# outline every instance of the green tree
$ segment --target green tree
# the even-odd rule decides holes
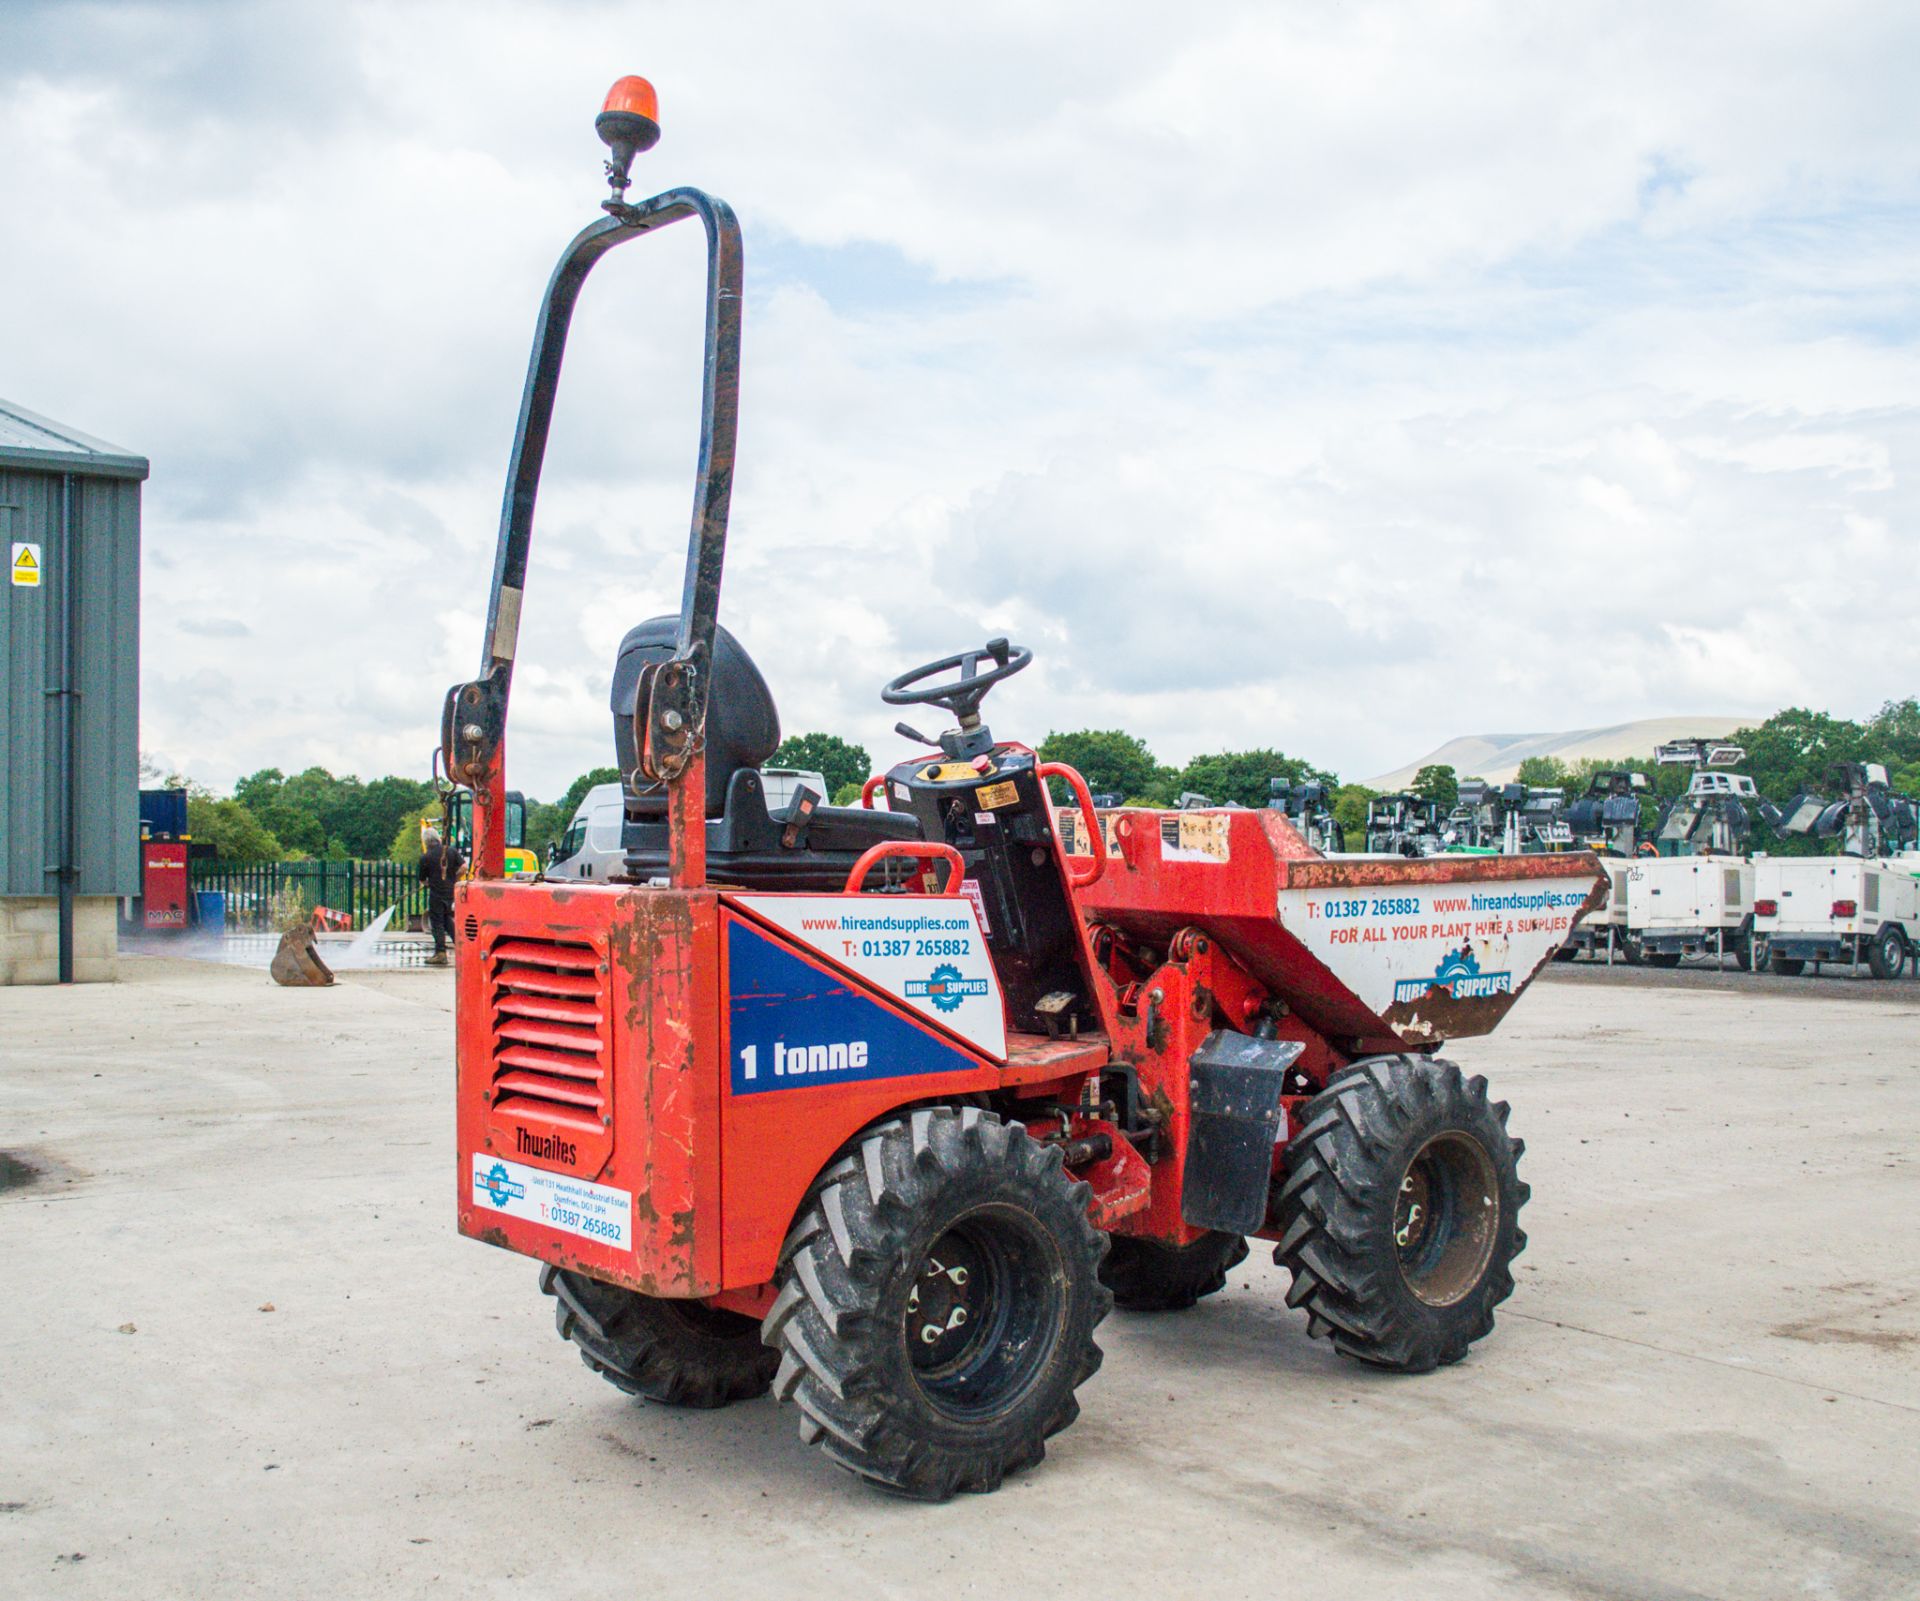
[[[1873,753],[1868,759],[1877,760],[1888,766],[1890,775],[1893,769],[1920,763],[1920,699],[1909,697],[1901,700],[1886,702],[1865,726],[1866,741]]]
[[[1061,762],[1076,769],[1087,782],[1090,791],[1129,799],[1149,797],[1163,771],[1143,741],[1120,730],[1084,730],[1072,732],[1050,732],[1036,750],[1042,761]],[[1056,801],[1064,798],[1064,787],[1056,790]]]
[[[1331,809],[1343,832],[1348,850],[1358,851],[1363,848],[1367,816],[1368,805],[1380,792],[1358,784],[1342,785],[1332,792]]]
[[[416,807],[400,820],[385,853],[390,860],[406,865],[416,864],[421,856],[421,826],[424,821],[431,821],[437,824],[441,816],[441,807],[436,799]]]
[[[525,801],[526,811],[523,838],[523,845],[544,860],[547,849],[564,832],[572,814],[564,812],[560,803],[541,803],[529,798]]]
[[[264,828],[251,810],[236,800],[216,798],[204,792],[193,792],[188,797],[188,828],[195,841],[211,842],[219,859],[234,862],[269,862],[284,859],[283,844]]]
[[[374,860],[384,856],[401,820],[435,798],[431,782],[389,775],[361,785],[357,779],[345,780],[329,802],[324,817],[331,836],[339,838],[353,859]]]
[[[1569,770],[1563,762],[1553,756],[1534,756],[1525,759],[1520,763],[1515,776],[1515,782],[1535,788],[1564,787],[1569,781]]]
[[[1415,776],[1412,787],[1414,792],[1426,800],[1438,803],[1443,812],[1450,810],[1458,800],[1459,784],[1455,769],[1451,765],[1433,764],[1422,767]]]
[[[841,792],[850,784],[862,784],[871,773],[871,758],[865,748],[828,733],[812,732],[788,737],[782,742],[766,766],[818,771],[825,779],[829,796]]]
[[[1750,775],[1763,795],[1781,804],[1803,790],[1828,794],[1830,769],[1836,762],[1868,760],[1867,733],[1859,723],[1803,708],[1786,708],[1756,727],[1740,729],[1732,738],[1746,748],[1747,756],[1740,769]]]
[[[1178,775],[1178,790],[1202,793],[1217,805],[1235,802],[1247,807],[1265,807],[1270,797],[1270,780],[1278,778],[1290,781],[1318,780],[1332,786],[1336,781],[1333,774],[1270,748],[1196,756]]]

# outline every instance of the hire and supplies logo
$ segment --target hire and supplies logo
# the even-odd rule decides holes
[[[929,1000],[940,1012],[951,1013],[968,997],[985,996],[990,993],[990,986],[985,978],[967,978],[952,964],[942,964],[925,980],[907,980],[904,990],[906,998]]]
[[[1395,1002],[1422,1000],[1437,988],[1457,1000],[1483,999],[1512,992],[1511,974],[1507,972],[1482,973],[1471,949],[1464,947],[1445,956],[1431,977],[1400,980],[1395,984]]]
[[[511,1178],[503,1164],[496,1162],[486,1174],[476,1177],[476,1182],[488,1194],[496,1208],[503,1208],[510,1199],[521,1199],[526,1195],[524,1186]]]

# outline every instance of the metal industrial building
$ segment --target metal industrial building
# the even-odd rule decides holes
[[[140,499],[147,459],[0,400],[0,548],[8,563],[0,600],[0,938],[0,984],[111,979],[117,946],[117,898],[139,893],[138,746]]]

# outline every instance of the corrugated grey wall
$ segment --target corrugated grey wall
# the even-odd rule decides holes
[[[79,895],[131,895],[139,893],[138,828],[139,527],[140,485],[134,480],[74,476],[78,596],[79,719],[76,834]],[[39,588],[15,587],[9,574],[0,574],[0,759],[0,895],[54,894],[59,841],[56,795],[60,760],[56,703],[46,692],[57,687],[62,527],[61,473],[0,467],[0,557],[18,540],[39,543],[45,563]]]

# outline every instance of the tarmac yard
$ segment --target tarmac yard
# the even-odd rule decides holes
[[[1336,1357],[1284,1303],[1286,1277],[1260,1248],[1223,1293],[1186,1314],[1111,1316],[1100,1331],[1107,1362],[1044,1464],[995,1495],[930,1507],[880,1497],[799,1443],[794,1415],[764,1399],[719,1413],[678,1413],[622,1397],[558,1340],[532,1264],[454,1234],[450,975],[435,970],[348,974],[331,991],[278,990],[256,971],[163,959],[123,961],[121,984],[0,992],[0,1596],[202,1597],[946,1596],[1553,1597],[1915,1597],[1920,1574],[1920,984],[1723,987],[1547,975],[1497,1035],[1449,1050],[1511,1102],[1533,1192],[1516,1294],[1464,1364],[1424,1378],[1383,1376]]]

